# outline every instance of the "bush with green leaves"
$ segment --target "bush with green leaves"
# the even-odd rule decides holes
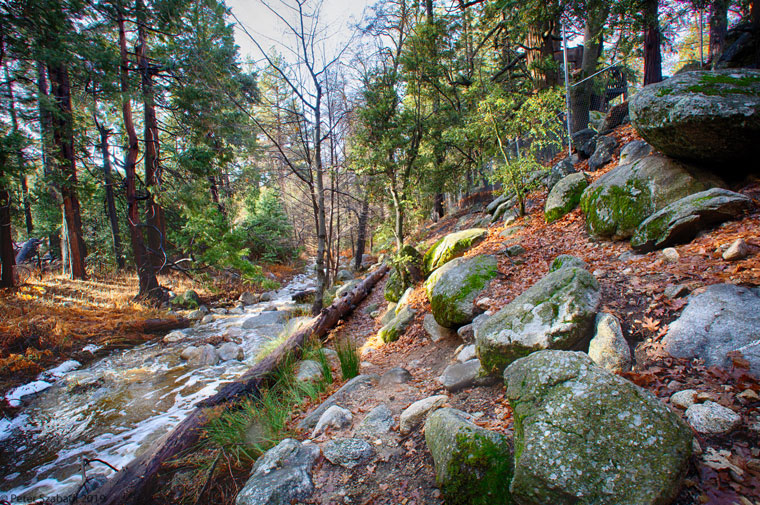
[[[250,258],[272,262],[290,260],[299,253],[291,238],[292,228],[277,191],[270,189],[265,189],[256,196],[250,195],[246,199],[245,205],[247,214],[239,228],[244,235]]]

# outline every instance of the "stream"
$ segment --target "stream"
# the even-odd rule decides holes
[[[254,364],[258,349],[282,330],[290,313],[297,307],[291,295],[315,288],[316,280],[301,273],[286,286],[273,294],[271,300],[242,308],[242,313],[214,316],[214,321],[172,333],[180,341],[167,343],[160,339],[129,349],[115,351],[80,368],[76,361],[69,361],[40,375],[37,380],[9,393],[5,398],[24,405],[14,419],[0,419],[0,502],[25,503],[44,498],[61,503],[82,485],[82,459],[98,458],[117,468],[122,468],[154,442],[182,421],[197,402],[214,394],[223,384],[233,381]],[[213,366],[191,365],[180,357],[182,350],[207,338],[222,335],[238,340],[245,354],[242,360],[221,361]],[[109,467],[94,461],[87,468],[87,478],[97,475],[100,480],[114,473]]]

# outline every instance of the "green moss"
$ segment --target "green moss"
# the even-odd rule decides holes
[[[593,190],[591,194],[581,202],[583,211],[586,216],[587,228],[590,235],[619,238],[630,236],[642,221],[651,214],[652,210],[651,198],[645,182],[638,179],[632,179],[624,186],[611,186],[607,188],[600,187]]]
[[[405,290],[401,277],[395,269],[392,270],[386,283],[384,295],[385,299],[391,302],[398,302],[398,301]]]
[[[436,269],[442,266],[453,259],[460,256],[468,249],[485,238],[488,230],[475,228],[452,233],[435,242],[425,254],[422,261],[423,269],[423,273],[427,276]]]
[[[467,310],[476,297],[498,273],[496,258],[489,256],[480,256],[465,260],[451,269],[440,269],[435,271],[426,283],[426,289],[433,313],[438,323],[446,327],[451,327],[469,322],[472,317],[472,310]],[[455,275],[455,269],[465,269],[461,283],[451,277]]]
[[[456,436],[455,449],[445,471],[447,477],[444,483],[437,479],[447,503],[454,505],[506,505],[512,503],[509,487],[513,472],[513,468],[509,447],[506,442],[496,443],[489,438],[469,428],[462,428]]]
[[[753,96],[760,96],[760,91],[748,87],[760,84],[760,79],[755,76],[736,77],[731,75],[723,74],[705,74],[700,77],[700,83],[685,88],[687,92],[701,93],[706,95],[721,96],[731,94],[741,94]]]

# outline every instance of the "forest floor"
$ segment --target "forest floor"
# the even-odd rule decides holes
[[[756,210],[739,221],[729,222],[677,248],[680,258],[672,263],[659,251],[633,256],[628,242],[594,242],[587,235],[582,214],[578,209],[553,224],[545,224],[543,212],[546,190],[529,194],[528,214],[511,224],[525,227],[506,241],[499,235],[505,226],[491,226],[487,239],[465,255],[496,254],[501,275],[480,298],[489,298],[490,310],[497,311],[547,273],[552,260],[559,254],[572,254],[586,261],[602,287],[602,310],[617,316],[637,359],[633,370],[623,376],[650,391],[666,403],[674,392],[690,388],[742,415],[742,426],[727,435],[707,436],[694,433],[702,452],[695,455],[683,489],[675,504],[721,504],[760,505],[760,379],[748,375],[741,358],[734,359],[734,369],[707,368],[697,360],[673,359],[662,352],[660,341],[686,304],[686,298],[668,299],[663,292],[668,285],[686,284],[692,293],[714,283],[729,283],[754,286],[760,284],[760,211]],[[382,295],[384,286],[380,283],[369,297],[332,334],[332,339],[353,338],[362,348],[362,373],[382,373],[400,365],[409,370],[413,379],[405,384],[380,386],[354,396],[342,406],[352,411],[356,424],[371,409],[384,402],[396,416],[413,402],[435,394],[449,394],[448,405],[473,414],[478,425],[505,433],[512,431],[511,410],[504,396],[504,385],[470,388],[450,395],[437,380],[447,365],[455,362],[456,349],[464,343],[457,337],[433,343],[422,327],[422,319],[431,310],[422,286],[417,286],[410,304],[417,310],[414,322],[398,341],[384,345],[375,338],[381,325],[365,313],[368,305],[379,304],[381,313],[387,305]],[[377,441],[377,457],[368,467],[360,465],[351,471],[322,461],[313,474],[317,490],[308,503],[404,504],[413,505],[443,503],[435,483],[434,465],[420,428],[405,437],[396,432],[390,440]],[[464,216],[481,217],[471,207],[426,228],[419,237],[425,245],[452,231]],[[730,263],[722,260],[719,248],[742,237],[753,250],[745,260]],[[760,183],[756,181],[733,188],[759,202]],[[505,247],[519,242],[527,252],[514,259],[504,254]],[[351,436],[350,429],[323,435],[323,439]],[[616,165],[616,159],[590,177],[597,178]],[[631,136],[630,128],[615,132],[621,141]],[[293,427],[308,410],[295,417]],[[309,438],[307,432],[297,438]]]
[[[135,300],[138,282],[136,273],[93,272],[87,281],[74,281],[62,275],[30,269],[25,282],[17,288],[0,290],[0,399],[9,389],[34,379],[39,373],[69,359],[74,359],[84,364],[115,349],[129,347],[164,336],[153,331],[146,331],[145,322],[158,319],[171,321],[173,317],[167,309],[159,309]],[[244,290],[256,291],[239,282],[222,281],[221,277],[202,282],[175,273],[159,276],[160,285],[180,294],[189,289],[195,290],[204,304],[218,304],[233,300]],[[300,271],[300,265],[272,265],[265,269],[265,275],[283,284]],[[8,407],[0,402],[0,412]]]

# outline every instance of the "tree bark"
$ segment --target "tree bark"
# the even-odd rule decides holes
[[[159,286],[154,269],[147,254],[141,229],[139,209],[136,191],[136,182],[135,177],[136,163],[139,153],[138,140],[135,129],[132,114],[131,103],[129,96],[128,58],[124,16],[120,5],[117,9],[117,20],[119,35],[120,57],[120,82],[122,94],[122,112],[125,130],[128,140],[128,145],[124,163],[127,206],[127,217],[134,257],[139,279],[139,291],[138,296],[150,296],[158,291]]]
[[[24,157],[23,152],[20,148],[16,150],[16,161],[19,172],[18,176],[22,191],[22,199],[24,211],[27,236],[30,238],[34,228],[32,219],[30,198],[28,189],[27,178],[24,172]],[[5,73],[8,91],[8,98],[11,117],[12,128],[14,133],[18,133],[18,119],[15,104],[15,100],[13,88],[13,82],[6,66]]]
[[[285,357],[294,354],[298,356],[303,345],[309,338],[322,338],[342,318],[351,312],[371,291],[374,285],[386,274],[388,267],[382,266],[373,272],[353,290],[322,311],[314,323],[296,333],[271,354],[255,365],[234,382],[224,385],[218,393],[203,401],[172,431],[154,444],[146,451],[124,467],[102,486],[89,495],[82,498],[82,503],[97,503],[101,505],[125,505],[142,504],[149,501],[155,485],[155,479],[163,464],[190,448],[198,441],[209,413],[207,409],[250,395],[256,397],[261,389],[271,382],[271,374],[281,363]]]
[[[661,36],[659,21],[659,0],[645,0],[644,7],[644,86],[662,81]]]
[[[727,28],[728,22],[727,18],[728,0],[714,0],[710,3],[709,12],[709,38],[708,61],[712,63],[717,61],[717,59],[723,51],[727,32]]]
[[[362,202],[362,208],[359,216],[358,223],[356,246],[354,261],[354,270],[359,271],[361,267],[366,244],[366,236],[369,213],[369,194],[365,192],[364,198]]]
[[[315,85],[314,130],[314,137],[315,149],[314,154],[317,207],[317,254],[316,258],[317,290],[312,308],[312,314],[317,314],[323,307],[323,292],[327,286],[327,277],[325,268],[326,230],[326,217],[323,175],[321,127],[321,116],[322,86],[312,71],[313,80]]]
[[[155,107],[155,95],[152,72],[147,55],[146,31],[147,17],[145,6],[143,0],[136,0],[138,43],[136,47],[136,56],[141,79],[141,89],[143,100],[144,122],[144,155],[145,183],[148,194],[145,204],[145,216],[147,228],[146,236],[148,256],[154,268],[159,269],[165,265],[166,257],[164,248],[165,222],[162,209],[155,199],[155,195],[160,191],[161,180],[159,132]]]
[[[13,249],[10,206],[11,206],[10,193],[3,185],[2,179],[0,177],[0,283],[0,288],[8,288],[14,286],[14,280],[13,271],[15,263],[15,257]],[[0,148],[0,168],[4,169],[7,161],[4,151]]]
[[[103,165],[104,181],[106,197],[106,213],[110,224],[114,254],[117,263],[117,267],[120,271],[125,268],[125,260],[123,254],[114,194],[113,185],[113,180],[108,139],[111,132],[103,125],[98,122],[97,117],[95,117],[95,123],[98,129],[100,135],[101,141],[99,146],[103,160]]]
[[[76,188],[78,184],[75,161],[73,130],[73,120],[68,69],[62,61],[48,62],[48,75],[57,110],[52,119],[53,127],[53,141],[56,151],[56,163],[62,176],[61,192],[63,213],[68,234],[68,244],[70,252],[71,279],[86,279],[85,263],[86,251],[83,237],[79,202]]]
[[[595,73],[602,48],[604,27],[609,13],[609,3],[604,1],[597,1],[587,4],[588,14],[585,22],[584,31],[583,57],[581,65],[580,80]],[[593,87],[592,79],[580,84],[571,89],[571,129],[573,133],[588,127]]]

